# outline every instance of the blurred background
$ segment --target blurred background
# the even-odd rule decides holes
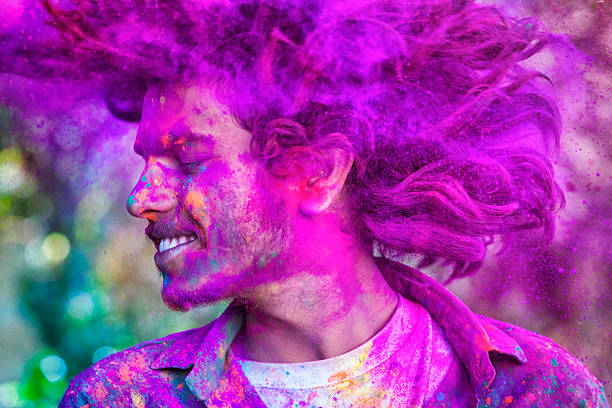
[[[72,377],[106,355],[141,342],[208,323],[220,313],[224,305],[183,313],[168,311],[159,298],[160,277],[153,263],[154,246],[144,239],[144,222],[127,216],[125,201],[144,164],[131,150],[136,127],[112,118],[95,92],[85,83],[46,84],[8,75],[0,75],[0,407],[55,407]],[[612,391],[612,157],[612,8],[609,0],[554,0],[488,1],[514,16],[537,16],[552,33],[560,34],[550,48],[525,63],[547,74],[553,80],[564,122],[561,152],[555,164],[558,181],[566,193],[567,205],[558,215],[557,233],[553,246],[543,252],[526,238],[524,245],[496,258],[492,250],[483,270],[475,276],[455,282],[449,288],[479,313],[522,326],[553,339],[579,358],[604,384],[608,400]],[[24,37],[45,35],[44,18],[40,4],[29,0],[0,0],[0,35],[10,34]],[[435,265],[427,271],[435,277],[444,273]]]

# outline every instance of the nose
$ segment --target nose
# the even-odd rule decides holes
[[[127,210],[133,217],[144,218],[154,222],[158,220],[161,216],[175,208],[177,204],[177,193],[173,187],[173,181],[170,177],[165,177],[164,172],[151,161],[146,166],[128,198],[126,206]]]

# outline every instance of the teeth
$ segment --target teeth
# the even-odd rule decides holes
[[[194,236],[179,236],[181,237],[170,238],[166,238],[161,240],[159,246],[159,251],[162,252],[171,249],[175,247],[192,241],[197,238]]]

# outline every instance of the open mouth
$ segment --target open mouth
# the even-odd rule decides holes
[[[159,252],[163,252],[179,246],[188,244],[197,239],[196,235],[185,235],[177,237],[169,238],[165,238],[159,241]]]
[[[167,273],[172,273],[181,262],[181,257],[184,257],[187,253],[195,251],[200,251],[205,248],[204,241],[199,236],[190,234],[173,237],[164,238],[158,241],[158,250],[154,257],[155,265],[161,270]]]

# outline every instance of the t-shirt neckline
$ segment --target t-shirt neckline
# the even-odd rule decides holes
[[[264,387],[289,389],[325,387],[359,376],[382,363],[392,356],[404,343],[403,339],[409,338],[412,331],[418,333],[418,328],[423,322],[424,311],[421,305],[398,295],[399,299],[396,308],[388,322],[371,338],[360,346],[341,355],[322,360],[294,363],[270,363],[246,360],[232,356],[239,364],[251,384],[257,387]]]

